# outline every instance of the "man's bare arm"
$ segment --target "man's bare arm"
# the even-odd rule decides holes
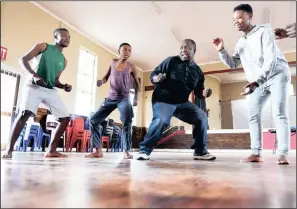
[[[57,77],[55,81],[55,87],[59,88],[64,89],[65,85],[60,82],[59,80],[62,73],[62,71],[63,73],[67,65],[67,61],[65,58],[64,65],[64,69],[61,71],[60,72]]]
[[[138,98],[138,94],[140,87],[139,80],[138,78],[136,66],[133,64],[131,64],[131,74],[134,79],[135,83],[135,95],[134,102],[137,102]]]
[[[111,62],[107,72],[103,77],[102,79],[97,81],[97,86],[99,87],[106,83],[108,80],[110,76],[111,72],[111,66],[114,61],[116,61],[116,59],[113,59],[112,62]]]
[[[47,44],[45,43],[40,43],[38,44],[37,44],[20,59],[20,64],[23,69],[27,70],[30,74],[34,75],[36,74],[32,68],[31,67],[29,63],[29,61],[33,59],[33,58],[37,56],[41,53],[44,52],[47,47]]]

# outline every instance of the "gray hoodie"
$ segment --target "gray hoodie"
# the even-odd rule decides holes
[[[284,72],[289,73],[289,67],[287,62],[284,56],[277,45],[271,26],[268,24],[263,25],[256,25],[247,35],[243,35],[238,41],[235,47],[235,52],[233,56],[230,56],[225,49],[219,52],[219,56],[223,63],[228,66],[232,69],[239,67],[240,64],[242,64],[244,70],[248,81],[252,82],[256,81],[260,86],[262,84],[272,77],[280,73]]]

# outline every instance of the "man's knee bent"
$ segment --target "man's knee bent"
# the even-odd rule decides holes
[[[97,119],[99,118],[94,115],[90,118],[89,123],[90,127],[95,126],[97,126],[102,123],[105,119],[106,118],[102,119],[98,119],[100,120]]]
[[[196,126],[202,125],[202,126],[207,128],[208,124],[208,119],[206,114],[201,115],[203,114],[199,115],[199,116],[197,115],[194,120],[193,125]]]
[[[288,120],[288,115],[284,113],[276,113],[275,115],[274,113],[273,119],[276,121],[284,121]]]
[[[249,121],[248,119],[249,123],[255,123],[261,121],[261,117],[260,114],[252,114],[248,116]]]
[[[160,126],[169,126],[170,124],[170,122],[167,118],[163,117],[159,117],[155,118],[153,122],[157,125]]]

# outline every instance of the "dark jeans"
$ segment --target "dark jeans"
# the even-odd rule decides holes
[[[140,148],[140,153],[146,153],[148,156],[153,151],[153,147],[161,140],[161,136],[166,127],[170,126],[170,121],[173,116],[187,123],[194,125],[193,133],[193,137],[195,142],[192,148],[195,149],[195,154],[200,155],[206,154],[207,152],[206,139],[207,141],[207,125],[208,125],[206,113],[190,102],[175,105],[171,104],[157,102],[153,106],[153,119],[151,124],[145,137],[144,136],[144,141],[139,144]]]
[[[129,98],[121,99],[117,99],[113,100],[106,98],[104,102],[98,110],[94,113],[90,119],[91,144],[92,149],[93,148],[101,148],[102,146],[100,131],[100,123],[104,121],[109,115],[112,111],[118,108],[120,113],[120,118],[122,122],[122,127],[123,135],[122,133],[123,146],[123,150],[128,151],[130,150],[132,142],[131,143],[132,137],[131,129],[133,114],[133,110]]]

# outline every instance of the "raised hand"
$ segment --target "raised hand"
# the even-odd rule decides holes
[[[291,23],[293,24],[287,25],[285,29],[280,28],[276,28],[274,31],[276,38],[277,39],[283,39],[288,37],[291,38],[295,38],[296,36],[296,23]]]
[[[213,43],[218,52],[224,49],[224,43],[222,38],[215,38],[214,40],[213,38]]]
[[[296,23],[292,23],[294,24],[291,24],[285,27],[287,28],[285,29],[289,38],[295,38],[296,36]]]
[[[288,37],[287,33],[285,29],[277,28],[274,30],[274,33],[276,37],[276,39],[283,39]]]

